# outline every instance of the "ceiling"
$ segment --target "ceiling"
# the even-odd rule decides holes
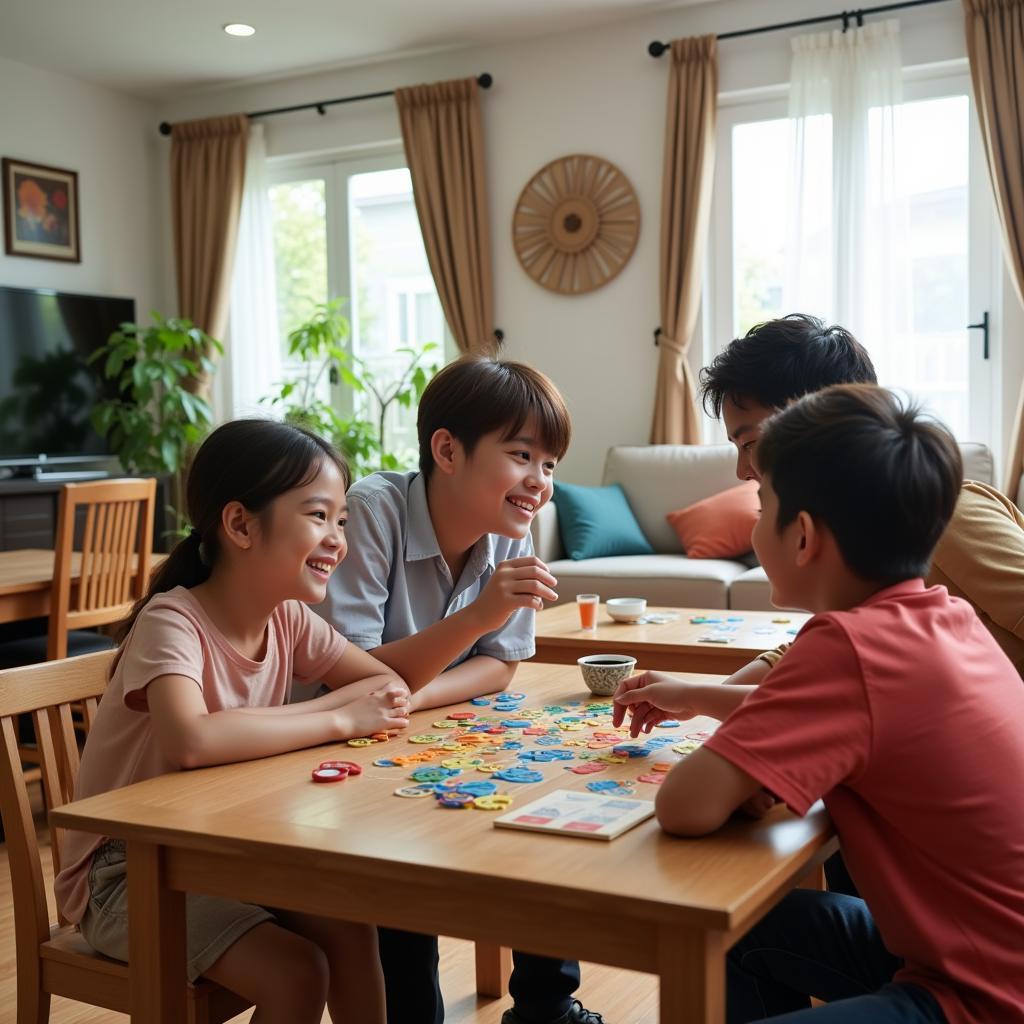
[[[0,0],[0,56],[153,99],[245,80],[335,68],[395,55],[472,45],[483,45],[580,28],[667,8],[694,5],[708,0],[376,0],[356,4],[353,0],[153,0]],[[221,31],[224,23],[245,22],[257,27],[251,38],[233,38]]]

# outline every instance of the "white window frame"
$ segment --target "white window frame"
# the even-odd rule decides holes
[[[969,440],[985,443],[994,451],[999,464],[1001,448],[1003,344],[1000,330],[1002,302],[1002,259],[995,222],[987,167],[966,60],[904,69],[904,100],[911,101],[966,94],[970,101],[968,288],[968,311],[971,323],[980,321],[985,310],[990,311],[989,360],[983,359],[981,331],[969,333]],[[711,361],[732,339],[733,322],[732,209],[732,131],[737,124],[787,117],[788,111],[788,85],[720,95],[717,127],[716,160],[709,243],[710,254],[705,299],[708,327],[704,335],[704,365]],[[724,429],[719,422],[704,430],[708,441],[726,441]]]

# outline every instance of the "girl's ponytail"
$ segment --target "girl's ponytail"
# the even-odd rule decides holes
[[[178,586],[190,588],[208,580],[212,568],[204,561],[201,533],[193,528],[190,533],[179,541],[162,564],[154,571],[146,594],[133,607],[128,616],[116,626],[114,636],[118,643],[123,643],[139,614],[148,602],[156,595],[173,589]]]
[[[252,513],[259,514],[279,495],[314,481],[326,459],[336,464],[347,487],[351,477],[343,456],[325,440],[301,428],[272,420],[245,419],[227,422],[212,432],[200,446],[189,469],[186,490],[187,513],[193,528],[175,547],[152,577],[146,596],[136,603],[125,620],[117,625],[114,636],[122,644],[145,605],[156,595],[178,587],[193,588],[209,579],[220,553],[220,523],[225,505],[236,500]]]

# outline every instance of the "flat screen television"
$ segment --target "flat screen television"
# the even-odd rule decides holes
[[[0,287],[0,467],[25,472],[41,465],[68,466],[109,455],[108,445],[92,428],[89,414],[99,400],[117,395],[115,384],[104,379],[102,361],[89,365],[88,358],[122,322],[134,321],[135,305],[132,299],[64,293],[51,290]]]

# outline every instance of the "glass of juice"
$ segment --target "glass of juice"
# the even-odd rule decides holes
[[[598,606],[600,599],[599,594],[577,594],[576,599],[579,611],[581,627],[582,629],[591,630],[596,629]]]

